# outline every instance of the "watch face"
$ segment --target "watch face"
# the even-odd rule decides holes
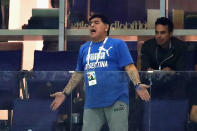
[[[141,82],[137,83],[138,87],[141,83],[139,83]]]

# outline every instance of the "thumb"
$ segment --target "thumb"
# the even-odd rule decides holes
[[[50,95],[50,97],[54,97],[58,94],[56,93],[54,93]]]
[[[142,84],[142,87],[146,88],[150,88],[150,85]]]

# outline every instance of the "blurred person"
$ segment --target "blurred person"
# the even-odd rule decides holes
[[[184,55],[186,50],[186,46],[185,42],[182,41],[173,36],[173,30],[174,26],[172,22],[167,18],[163,17],[161,17],[157,19],[155,23],[155,37],[149,40],[145,41],[146,42],[142,45],[141,54],[141,69],[142,71],[153,70],[173,71],[184,71],[185,69],[185,64]]]
[[[107,18],[103,15],[95,14],[89,20],[89,28],[91,41],[86,42],[80,49],[80,51],[77,63],[76,72],[72,76],[68,83],[62,92],[56,92],[50,96],[55,98],[51,105],[52,110],[56,110],[62,103],[75,87],[83,80],[85,80],[85,100],[83,122],[83,131],[99,131],[106,121],[111,131],[128,131],[128,120],[129,110],[128,108],[129,100],[128,81],[122,82],[128,76],[125,76],[124,71],[126,71],[129,77],[135,86],[135,90],[141,99],[145,101],[149,101],[150,96],[147,90],[150,86],[143,84],[141,84],[138,72],[135,66],[132,58],[127,47],[126,43],[121,40],[108,37],[110,29],[110,23]],[[100,63],[106,63],[104,64],[98,64]]]
[[[1,28],[4,29],[8,29],[9,14],[9,0],[1,0],[0,3],[1,7],[0,8],[0,13],[1,11],[0,15],[1,21],[0,20]]]
[[[59,0],[49,0],[52,7],[53,8],[59,8]]]

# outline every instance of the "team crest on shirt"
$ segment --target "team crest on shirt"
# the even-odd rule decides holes
[[[99,53],[95,53],[91,53],[89,58],[90,64],[89,63],[89,67],[86,63],[85,70],[90,69],[99,68],[99,67],[101,68],[108,67],[108,61],[106,60],[106,56],[109,57],[110,55],[110,53],[109,53],[112,48],[112,46],[111,46],[107,49],[101,46],[99,49],[99,52],[101,51],[100,55],[99,57]],[[96,64],[96,60],[99,59],[99,60]],[[90,62],[92,61],[93,61],[95,62]]]

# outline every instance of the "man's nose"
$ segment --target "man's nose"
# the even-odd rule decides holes
[[[161,33],[157,33],[156,36],[157,37],[161,37]]]
[[[95,23],[93,22],[89,25],[92,27],[93,27]]]

